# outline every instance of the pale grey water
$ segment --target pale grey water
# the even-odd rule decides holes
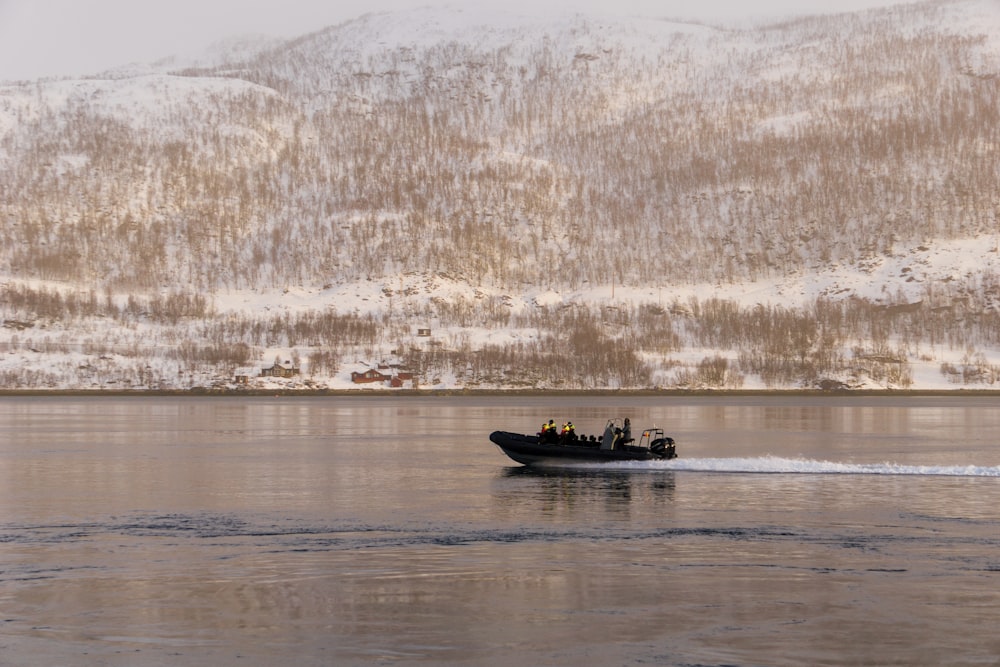
[[[0,400],[0,665],[835,665],[1000,665],[1000,401],[993,398],[781,397],[699,397],[4,398]],[[677,438],[681,458],[670,463],[534,472],[510,462],[486,438],[493,429],[533,431],[546,419],[573,419],[579,431],[596,432],[614,415],[629,415],[637,428],[655,423]]]

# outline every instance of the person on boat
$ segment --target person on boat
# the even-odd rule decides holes
[[[539,437],[542,442],[553,442],[557,440],[557,428],[554,422],[551,418],[547,423],[543,423]]]
[[[633,441],[631,434],[631,424],[630,420],[627,416],[624,420],[624,424],[621,433],[620,444],[627,444]]]
[[[569,421],[563,424],[559,439],[560,443],[567,443],[576,439],[574,425]]]

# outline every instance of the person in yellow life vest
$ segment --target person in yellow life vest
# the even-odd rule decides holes
[[[551,418],[547,423],[543,423],[541,431],[539,435],[541,442],[554,441],[557,439],[557,428],[554,422]]]
[[[560,435],[560,441],[563,442],[570,441],[575,439],[575,429],[572,422],[567,422],[563,424],[562,429]]]

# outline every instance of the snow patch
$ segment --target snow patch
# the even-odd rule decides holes
[[[564,301],[563,297],[555,291],[550,290],[535,296],[533,300],[534,304],[540,307],[548,307],[562,304]]]

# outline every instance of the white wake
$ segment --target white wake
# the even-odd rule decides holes
[[[602,464],[602,468],[665,470],[705,472],[736,473],[835,474],[866,475],[908,475],[933,476],[1000,477],[1000,466],[952,465],[907,465],[890,462],[874,463],[844,463],[820,460],[766,456],[765,457],[727,458],[680,458],[668,461],[640,462],[624,462],[612,464]]]

